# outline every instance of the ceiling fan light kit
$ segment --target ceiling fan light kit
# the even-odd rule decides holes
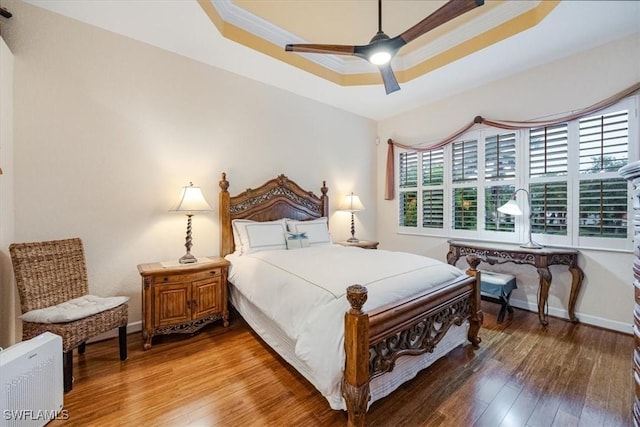
[[[384,33],[381,29],[381,20],[379,23],[379,30],[376,34],[370,41],[369,46],[371,46],[370,53],[366,59],[374,65],[382,65],[390,62],[393,54],[388,47],[386,41],[390,40],[389,36]],[[381,16],[381,4],[379,0],[379,20]]]
[[[387,94],[401,90],[390,64],[391,60],[400,49],[404,45],[437,27],[475,8],[484,4],[484,0],[451,0],[434,12],[398,36],[391,38],[382,31],[382,1],[378,0],[378,31],[367,45],[338,45],[316,44],[286,44],[285,51],[326,54],[349,55],[360,57],[378,66]]]
[[[372,64],[377,65],[382,65],[388,63],[391,59],[391,54],[387,51],[383,50],[379,50],[381,51],[374,52],[370,55],[369,60]]]

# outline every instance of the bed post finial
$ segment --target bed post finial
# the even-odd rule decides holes
[[[474,292],[472,296],[472,311],[469,319],[470,325],[468,332],[468,339],[476,347],[480,344],[481,340],[479,333],[480,328],[483,322],[483,314],[481,310],[481,300],[480,289],[481,273],[477,268],[482,260],[475,255],[467,255],[466,259],[470,269],[466,270],[466,274],[475,278],[474,287]]]
[[[347,288],[347,299],[351,306],[350,314],[362,314],[362,308],[368,297],[368,292],[366,287],[361,285],[352,285]]]
[[[365,426],[365,415],[370,397],[369,378],[369,316],[361,310],[367,299],[367,287],[360,285],[352,285],[347,288],[347,298],[352,308],[345,315],[345,368],[342,387],[342,394],[345,399],[348,415],[348,427]]]
[[[219,183],[220,188],[224,191],[227,191],[229,187],[229,183],[226,178],[226,173],[224,172],[222,172],[222,177]]]
[[[228,191],[229,183],[226,178],[226,173],[222,172],[221,180],[218,182],[221,190],[219,194],[219,213],[220,235],[220,244],[219,253],[221,257],[233,252],[235,248],[231,228],[230,203],[230,195]]]
[[[324,216],[328,218],[329,214],[329,203],[327,193],[328,193],[328,189],[326,185],[326,181],[323,180],[323,184],[321,188],[321,195],[320,197],[322,205],[321,207],[322,211],[322,216]]]

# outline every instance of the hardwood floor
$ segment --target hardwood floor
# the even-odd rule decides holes
[[[375,426],[631,426],[633,393],[632,370],[633,337],[585,325],[575,325],[561,319],[551,318],[547,329],[540,327],[536,314],[518,309],[500,325],[495,324],[499,305],[483,302],[485,318],[480,349],[474,350],[468,345],[456,349],[386,398],[372,405],[367,415],[368,425]],[[74,386],[64,399],[68,420],[54,420],[49,426],[286,426],[346,426],[346,413],[329,409],[327,401],[300,375],[256,337],[236,313],[229,328],[213,324],[194,335],[165,336],[148,351],[142,351],[141,333],[129,335],[129,360],[119,362],[117,339],[90,344],[83,356],[74,356]]]

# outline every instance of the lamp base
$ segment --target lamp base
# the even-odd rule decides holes
[[[188,264],[195,263],[198,261],[197,260],[192,254],[188,253],[187,253],[178,260],[179,263],[182,264]]]
[[[536,243],[532,241],[527,242],[527,243],[520,245],[520,247],[530,249],[540,249],[544,247],[545,246]]]
[[[352,243],[358,243],[359,241],[359,239],[353,236],[351,238],[347,239],[347,242]]]

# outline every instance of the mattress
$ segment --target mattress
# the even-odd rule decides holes
[[[345,296],[347,286],[356,283],[368,286],[369,298],[363,309],[372,310],[391,301],[413,294],[427,287],[437,288],[443,283],[465,275],[460,270],[442,262],[412,254],[384,251],[375,251],[331,245],[292,251],[282,250],[227,256],[231,263],[229,274],[230,298],[233,305],[259,336],[320,391],[333,409],[347,409],[341,394],[341,382],[344,365],[344,336],[343,325],[344,313],[350,308]],[[451,327],[434,352],[418,356],[404,356],[399,358],[393,371],[372,379],[370,404],[387,395],[436,360],[466,341],[468,324]]]

